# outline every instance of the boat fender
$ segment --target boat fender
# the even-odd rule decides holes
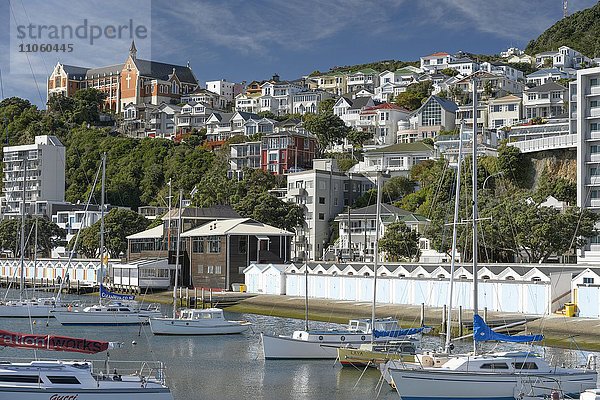
[[[363,335],[362,337],[361,335],[361,340],[364,341],[365,341],[366,337]]]
[[[321,342],[323,340],[323,336],[319,336],[318,338]]]
[[[67,311],[70,312],[72,311],[72,306],[69,304],[67,308]]]
[[[340,339],[342,342],[345,341],[345,336],[341,336]]]

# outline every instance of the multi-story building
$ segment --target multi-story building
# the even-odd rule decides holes
[[[149,128],[147,131],[147,137],[160,138],[173,139],[176,134],[176,118],[181,112],[181,106],[163,103],[149,111]]]
[[[490,73],[499,75],[503,75],[510,79],[517,81],[521,81],[525,78],[523,72],[509,65],[504,63],[494,62],[483,62],[480,67],[481,70],[486,71]]]
[[[24,210],[25,214],[52,217],[54,204],[64,204],[65,186],[65,148],[56,136],[36,136],[34,144],[15,146],[6,146],[3,150],[3,167],[4,177],[2,213],[2,218],[13,218],[23,214],[23,195],[25,195],[25,205]]]
[[[299,114],[303,115],[307,113],[317,113],[319,104],[325,99],[332,97],[331,93],[321,90],[304,90],[296,93],[292,96],[292,112],[295,114]]]
[[[355,126],[357,130],[368,132],[371,134],[371,139],[364,144],[385,145],[395,144],[397,139],[398,122],[407,118],[411,112],[397,105],[389,103],[384,103],[378,105],[362,109],[359,115],[359,119]]]
[[[434,138],[438,135],[440,131],[451,131],[455,129],[456,113],[458,109],[457,104],[452,101],[436,96],[430,96],[419,109],[414,112],[408,120],[398,121],[398,143],[409,143],[421,140],[427,138]]]
[[[251,95],[246,93],[242,93],[237,95],[235,99],[235,109],[236,111],[252,113],[258,113],[260,110],[260,94],[253,94]]]
[[[302,227],[297,227],[292,248],[292,258],[298,260],[315,260],[322,259],[325,250],[331,240],[331,232],[330,221],[355,199],[374,186],[371,181],[360,175],[354,175],[350,177],[339,171],[336,159],[321,159],[313,161],[313,169],[295,173],[288,174],[287,179],[288,184],[286,198],[287,200],[303,206],[305,213],[305,222]]]
[[[48,80],[48,98],[53,95],[73,96],[78,89],[95,88],[107,94],[105,109],[120,113],[124,107],[130,103],[137,105],[145,103],[157,105],[164,103],[176,104],[180,102],[181,96],[192,92],[199,86],[189,64],[185,66],[138,59],[136,45],[132,42],[129,54],[124,63],[94,69],[76,66],[70,66],[58,63],[55,67]]]
[[[358,91],[364,89],[368,90],[373,94],[375,89],[379,84],[379,73],[371,68],[367,68],[351,73],[347,73],[347,90],[349,93]]]
[[[249,142],[230,144],[230,152],[229,161],[230,165],[229,174],[228,174],[230,178],[242,179],[242,172],[244,168],[259,169],[261,168],[261,141],[253,141]]]
[[[297,172],[303,170],[310,169],[316,152],[317,142],[316,138],[312,135],[305,132],[280,131],[263,136],[261,140],[261,167],[263,170],[276,175],[286,174],[290,172]]]
[[[266,118],[257,119],[249,118],[244,124],[244,136],[250,137],[256,134],[262,135],[269,134],[274,132],[274,128],[278,121]]]
[[[334,95],[339,96],[346,94],[348,92],[347,81],[347,75],[340,72],[335,72],[337,73],[332,73],[318,76],[313,78],[317,84],[317,88],[328,92]]]
[[[190,133],[194,130],[199,130],[205,127],[208,117],[217,111],[216,109],[212,108],[206,103],[199,103],[192,101],[182,106],[179,113],[175,115],[175,119],[176,131],[178,135]]]
[[[422,72],[419,68],[409,66],[402,68],[395,71],[385,71],[379,74],[379,85],[375,89],[375,99],[382,102],[389,102],[393,96],[396,96],[400,93],[406,91],[407,86],[416,82],[419,76]]]
[[[215,93],[222,97],[223,104],[218,105],[221,108],[225,108],[228,103],[232,103],[235,97],[243,92],[243,85],[238,83],[229,82],[223,79],[222,80],[210,81],[206,81],[206,89],[211,92]]]
[[[527,89],[523,95],[524,116],[528,119],[540,117],[543,118],[548,118],[555,117],[565,112],[564,107],[564,101],[566,98],[567,92],[566,88],[552,81],[551,81],[542,85]]]
[[[571,85],[571,99],[570,103],[576,125],[577,143],[577,206],[591,210],[595,212],[600,212],[600,67],[578,70],[577,77],[577,83]],[[597,264],[600,260],[600,234],[596,233],[584,248],[578,251],[578,262]],[[596,229],[600,228],[600,224],[596,224]]]
[[[293,95],[301,91],[304,88],[296,82],[288,81],[280,81],[278,75],[274,75],[272,80],[266,82],[261,85],[261,95],[259,105],[259,111],[269,111],[276,115],[292,114]]]
[[[333,113],[342,119],[347,126],[356,127],[357,123],[360,119],[360,112],[366,108],[375,106],[375,103],[373,99],[369,97],[360,97],[354,98],[344,97],[340,97],[334,105],[333,109]]]
[[[223,108],[219,106],[222,103],[220,95],[203,88],[198,88],[190,93],[181,96],[181,103],[188,103],[193,102],[206,104],[212,108]]]
[[[480,64],[474,61],[469,58],[463,57],[465,58],[460,58],[452,60],[448,64],[448,68],[451,69],[456,70],[460,75],[465,76],[471,75],[474,72],[478,71],[480,68]]]
[[[215,112],[206,120],[207,136],[206,141],[206,145],[213,149],[221,147],[225,142],[227,140],[233,136],[246,134],[245,125],[249,120],[258,121],[262,119],[259,115],[243,112],[227,113]]]
[[[522,98],[514,95],[509,95],[496,99],[492,99],[489,101],[488,118],[488,126],[493,129],[499,129],[512,126],[522,120]]]
[[[434,149],[430,146],[422,142],[415,142],[413,143],[401,143],[367,151],[363,155],[364,160],[353,166],[350,172],[359,173],[371,177],[375,176],[379,172],[384,171],[391,176],[408,176],[412,167],[417,164],[425,160],[434,158]]]
[[[536,67],[551,66],[562,69],[565,68],[581,68],[583,65],[592,63],[590,59],[579,52],[567,46],[560,46],[557,51],[551,51],[539,53],[535,55]]]
[[[548,68],[536,71],[526,76],[526,82],[528,85],[539,86],[551,81],[557,81],[561,79],[570,79],[575,77],[575,72],[564,71],[557,68]]]
[[[430,73],[434,73],[438,71],[443,69],[448,68],[449,64],[457,58],[445,52],[437,52],[430,55],[426,56],[420,58],[420,68],[426,72]]]
[[[459,80],[454,85],[463,91],[472,101],[473,85],[473,80],[477,80],[478,99],[502,97],[508,94],[519,94],[523,92],[525,88],[525,84],[516,80],[511,79],[504,75],[501,75],[481,70]]]

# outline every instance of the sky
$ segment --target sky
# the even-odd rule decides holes
[[[3,0],[0,4],[0,66],[2,74],[0,95],[4,98],[14,96],[26,98],[45,109],[47,78],[58,61],[70,65],[97,67],[122,63],[126,59],[132,38],[136,41],[139,58],[184,65],[189,61],[199,82],[223,79],[236,82],[269,79],[275,72],[283,79],[295,79],[316,70],[325,71],[334,66],[352,65],[390,59],[411,61],[438,51],[496,54],[510,47],[522,48],[563,16],[561,0],[270,0],[46,0]],[[569,14],[593,6],[598,0],[569,0]],[[40,46],[45,44],[53,47],[43,52]],[[120,37],[115,33],[123,26]],[[57,29],[51,36],[52,27]]]

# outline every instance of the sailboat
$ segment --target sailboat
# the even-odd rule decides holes
[[[423,329],[417,327],[414,331],[402,330],[397,321],[390,318],[375,318],[375,293],[371,319],[351,319],[345,329],[321,330],[308,330],[308,289],[305,293],[306,309],[306,319],[305,329],[296,331],[290,336],[261,333],[264,359],[338,359],[338,348],[358,349],[362,345],[380,345],[387,342],[393,337],[403,337],[409,340],[412,335],[418,335]],[[377,179],[378,191],[378,201],[376,221],[376,234],[378,238],[381,200],[381,178],[379,173]],[[373,291],[376,292],[377,259],[378,247],[376,240],[375,247],[374,280]],[[305,273],[308,280],[307,265],[305,268]]]
[[[108,362],[108,358],[104,360],[93,361],[85,360],[70,361],[56,360],[36,360],[28,362],[15,362],[3,360],[0,364],[0,398],[31,400],[75,400],[91,400],[112,397],[136,400],[174,400],[171,392],[165,381],[165,369],[161,362],[145,362],[134,365],[130,362]],[[0,330],[0,346],[34,350],[67,351],[88,354],[94,354],[104,352],[111,348],[115,347],[115,343],[77,338],[51,335],[29,334]],[[129,371],[139,371],[134,373],[124,373],[124,367]]]
[[[19,263],[20,267],[19,292],[19,299],[8,299],[8,290],[3,300],[0,301],[0,317],[13,317],[26,318],[30,317],[37,318],[50,316],[50,311],[56,309],[58,303],[55,297],[25,299],[25,249],[26,245],[25,234],[26,193],[27,160],[28,156],[27,151],[23,155],[23,183],[21,208],[22,206],[21,217],[20,244],[20,258]],[[37,224],[36,226],[36,246],[37,244]]]
[[[99,304],[86,307],[81,310],[74,310],[70,308],[61,310],[53,310],[52,313],[59,323],[63,325],[92,325],[101,326],[124,325],[134,325],[146,323],[151,316],[161,316],[160,306],[153,304],[143,307],[131,302],[135,299],[133,295],[123,295],[109,292],[103,285],[103,278],[106,267],[107,255],[105,254],[104,237],[105,182],[106,168],[106,153],[104,153],[102,159],[102,179],[101,202],[100,253],[100,267]],[[103,299],[111,300],[107,303],[103,303]]]
[[[177,310],[177,295],[179,275],[180,241],[181,241],[182,221],[181,217],[183,204],[183,193],[180,189],[180,201],[178,213],[178,230],[176,246],[176,256],[175,275],[173,293],[173,317],[153,317],[149,320],[151,331],[156,335],[207,335],[238,334],[244,332],[250,328],[251,323],[246,321],[235,321],[225,319],[222,309],[217,308],[201,309],[187,309]]]
[[[430,332],[431,328],[423,326],[418,328],[398,329],[386,331],[374,331],[370,343],[362,343],[357,348],[346,346],[337,347],[337,357],[343,366],[377,366],[390,360],[398,360],[408,362],[414,361],[414,357],[421,334]],[[381,206],[381,179],[378,175],[377,184],[377,198],[376,219],[375,223],[376,229],[376,238],[374,252],[374,271],[377,271],[379,254],[378,247]],[[374,273],[372,312],[371,321],[376,321],[375,313],[376,309],[376,290],[377,274]],[[382,342],[374,340],[379,337],[384,337],[386,341]]]
[[[473,135],[472,133],[473,151],[472,161],[473,173],[472,191],[473,199],[472,232],[473,236],[473,300],[474,316],[473,353],[455,356],[449,354],[452,349],[450,335],[451,318],[447,318],[448,324],[445,351],[439,355],[433,352],[427,352],[416,356],[418,362],[407,365],[390,361],[381,369],[384,377],[393,383],[401,400],[450,399],[514,400],[528,396],[543,397],[560,390],[565,396],[578,396],[581,392],[596,387],[597,373],[590,362],[583,368],[567,368],[550,365],[544,358],[530,351],[513,351],[479,354],[478,343],[482,341],[498,341],[518,343],[530,343],[542,340],[543,335],[523,335],[513,336],[496,333],[488,326],[478,314],[477,303],[478,296],[477,289],[477,142],[476,134],[477,126],[476,118],[477,103],[476,81],[474,82]],[[454,272],[454,257],[456,250],[456,232],[460,179],[460,166],[462,155],[463,124],[460,132],[453,237],[453,250],[449,299],[452,300],[452,288]],[[450,303],[448,313],[452,308]]]

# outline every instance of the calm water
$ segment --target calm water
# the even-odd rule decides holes
[[[398,399],[397,394],[386,385],[378,389],[379,372],[370,369],[360,378],[363,371],[350,368],[342,368],[332,360],[306,361],[282,360],[263,360],[259,333],[263,331],[288,334],[297,329],[303,329],[304,321],[246,314],[225,313],[227,318],[250,320],[254,325],[252,330],[240,335],[192,337],[153,336],[148,326],[138,327],[133,326],[92,328],[86,327],[63,327],[55,320],[37,320],[32,326],[27,319],[0,319],[0,329],[24,332],[50,333],[102,340],[124,342],[123,348],[110,351],[111,360],[161,360],[167,365],[168,383],[172,389],[175,400],[218,399],[345,399]],[[557,349],[548,349],[548,356],[566,363],[584,363],[586,354],[580,352]],[[33,357],[33,351],[4,348],[0,350],[0,357]],[[63,357],[69,359],[78,358],[77,353],[38,352],[38,357],[45,358]],[[332,327],[336,324],[311,323],[311,327]],[[436,338],[428,338],[428,347],[437,346]],[[102,355],[80,357],[104,359]],[[468,347],[470,343],[466,342],[458,347]],[[165,305],[165,314],[170,309]]]

